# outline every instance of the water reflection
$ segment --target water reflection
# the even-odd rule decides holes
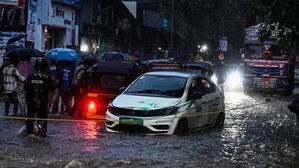
[[[99,129],[100,130],[102,128],[103,124],[98,123],[100,122],[91,121],[87,121],[87,122],[82,123],[81,128],[81,135],[86,139],[96,139],[100,133]]]
[[[77,136],[84,138],[85,139],[81,141],[83,142],[85,147],[82,151],[95,151],[101,149],[100,143],[100,139],[99,137],[101,133],[101,130],[103,130],[105,126],[105,123],[101,122],[91,121],[85,121],[87,122],[82,122],[78,123],[78,124],[75,131],[74,131]]]

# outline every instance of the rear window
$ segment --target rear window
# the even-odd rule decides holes
[[[115,53],[105,53],[102,58],[104,60],[109,60],[107,61],[112,60],[118,60],[119,61],[126,60],[123,55]]]
[[[151,71],[181,71],[181,68],[178,66],[166,66],[160,65],[162,66],[152,66]]]
[[[121,87],[125,85],[125,76],[119,75],[102,75],[101,78],[101,86],[107,88],[114,88],[116,89]]]

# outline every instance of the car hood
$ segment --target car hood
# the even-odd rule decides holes
[[[159,109],[167,107],[175,106],[180,103],[181,99],[179,98],[169,98],[157,97],[143,96],[129,95],[121,94],[123,95],[119,95],[113,102],[113,106],[120,108],[130,109],[137,110],[152,110]]]

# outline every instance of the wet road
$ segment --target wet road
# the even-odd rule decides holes
[[[137,134],[119,134],[107,133],[104,129],[104,123],[92,122],[49,122],[48,136],[45,140],[34,136],[20,137],[16,135],[25,122],[23,121],[0,119],[0,167],[103,167],[285,167],[292,168],[299,167],[299,137],[298,133],[299,123],[296,122],[295,116],[286,109],[289,100],[287,98],[271,97],[259,95],[247,96],[241,93],[226,93],[226,117],[225,124],[223,129],[212,129],[190,133],[189,135],[149,136]],[[266,103],[254,106],[254,105],[268,98],[272,99]]]

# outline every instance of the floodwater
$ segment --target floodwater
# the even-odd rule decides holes
[[[243,167],[283,167],[292,168],[299,167],[299,145],[298,124],[295,115],[286,109],[290,99],[264,95],[255,95],[247,96],[241,93],[235,92],[226,93],[226,117],[225,124],[223,129],[211,129],[194,132],[184,135],[151,136],[147,135],[122,133],[117,134],[105,132],[104,123],[91,121],[87,122],[48,122],[48,137],[44,139],[32,135],[24,137],[18,136],[18,133],[24,125],[24,121],[18,120],[0,119],[0,167],[50,167],[126,167]],[[266,102],[263,104],[258,104],[262,102]]]

